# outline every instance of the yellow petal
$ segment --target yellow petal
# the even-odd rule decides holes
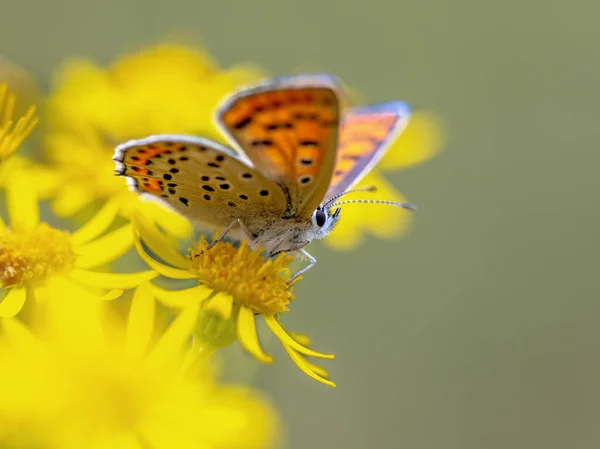
[[[199,310],[199,305],[195,304],[185,308],[181,312],[175,319],[164,333],[161,338],[153,349],[147,360],[152,364],[158,364],[166,362],[177,353],[186,342],[191,342],[192,333],[197,321]]]
[[[32,334],[30,327],[24,324],[19,319],[5,318],[0,320],[2,331],[2,336],[11,341],[11,344],[21,345],[23,349],[30,349],[37,345],[36,337]]]
[[[118,298],[123,294],[123,290],[121,289],[113,289],[106,293],[106,294],[98,296],[99,301],[111,301]]]
[[[139,255],[149,267],[166,277],[173,279],[191,279],[197,277],[189,271],[176,268],[170,267],[161,263],[150,257],[147,253],[143,248],[138,238],[134,238],[134,244],[137,251]]]
[[[56,275],[47,279],[45,287],[37,290],[44,292],[50,301],[54,301],[54,297],[59,296],[63,297],[65,304],[67,301],[78,302],[87,301],[95,304],[99,301],[109,301],[117,298],[123,294],[123,289],[116,288],[110,290],[109,287],[97,287],[90,285],[84,285],[76,281],[71,275],[71,273],[66,274]],[[99,307],[95,305],[90,308]]]
[[[0,303],[0,317],[5,318],[12,317],[19,313],[25,303],[27,295],[27,290],[23,287],[12,287],[14,288],[9,288],[4,297]]]
[[[85,190],[79,186],[75,187],[67,185],[58,189],[51,204],[53,212],[60,217],[68,217],[72,216],[83,209],[88,204],[94,200],[89,191]]]
[[[336,387],[336,384],[326,378],[326,377],[319,374],[314,371],[315,365],[310,364],[303,359],[299,354],[290,348],[285,346],[286,351],[292,360],[298,367],[302,371],[310,377],[324,384],[334,388]],[[321,372],[325,372],[327,375],[326,371],[325,371],[317,367]]]
[[[178,268],[184,269],[188,267],[189,263],[187,259],[181,255],[177,248],[177,244],[175,240],[164,235],[159,230],[150,220],[138,213],[132,217],[132,221],[141,238],[151,251],[166,262]]]
[[[117,288],[124,289],[136,287],[143,282],[150,280],[158,276],[158,273],[154,271],[148,271],[133,273],[115,273],[95,272],[79,269],[75,269],[68,275],[73,279],[85,285],[106,289]]]
[[[127,224],[112,232],[89,243],[76,247],[77,258],[76,267],[81,268],[92,268],[100,266],[115,260],[127,252],[132,245],[133,241],[133,236],[131,224]]]
[[[39,222],[38,196],[34,187],[34,183],[27,180],[21,171],[11,174],[8,178],[6,189],[6,199],[8,212],[12,229],[33,229]]]
[[[417,111],[412,117],[406,129],[391,146],[388,151],[379,164],[379,168],[387,170],[396,170],[410,167],[430,159],[440,152],[443,146],[445,140],[443,127],[441,119],[430,112],[424,111]]]
[[[211,314],[221,318],[224,320],[229,320],[231,317],[233,309],[233,297],[229,294],[223,292],[219,292],[204,303],[204,310]]]
[[[243,348],[255,358],[261,362],[269,364],[273,362],[273,358],[262,350],[257,334],[254,314],[251,310],[245,307],[241,307],[239,313],[237,323],[237,331],[238,339]]]
[[[310,362],[310,361],[303,359],[303,363],[305,364],[307,368],[314,372],[321,377],[328,379],[330,378],[329,373],[323,368]],[[290,332],[290,336],[295,340],[304,346],[308,347],[310,344],[310,338],[306,336],[298,334],[291,334]],[[283,346],[287,353],[292,357],[292,353],[295,353],[297,356],[297,353],[287,346]],[[301,336],[300,340],[297,336]]]
[[[141,208],[143,206],[145,211],[150,214],[153,219],[159,226],[167,231],[171,235],[173,235],[179,238],[186,238],[190,236],[192,231],[192,225],[188,219],[158,203],[147,201],[139,204]]]
[[[268,326],[275,335],[284,345],[288,346],[298,352],[307,356],[329,359],[333,359],[336,357],[332,354],[320,353],[305,347],[299,344],[288,335],[274,316],[263,315],[264,319]]]
[[[137,287],[133,296],[129,314],[125,344],[127,352],[131,355],[142,356],[148,347],[154,326],[155,308],[155,303],[149,283],[143,283]]]
[[[48,299],[45,303],[44,314],[44,321],[51,330],[53,336],[65,342],[70,341],[69,345],[81,348],[87,348],[85,353],[101,347],[104,343],[103,316],[102,310],[106,303],[101,300],[102,296],[93,292],[64,276],[52,276],[46,280],[47,295]],[[77,341],[72,341],[74,335],[78,335]]]
[[[210,296],[213,292],[213,290],[203,285],[201,285],[187,289],[177,290],[166,290],[151,284],[152,291],[157,300],[166,307],[179,309],[196,303],[200,303]]]
[[[308,347],[312,344],[312,340],[306,335],[293,332],[290,332],[289,335],[297,342],[302,345],[306,347]]]
[[[110,199],[94,216],[94,217],[72,234],[72,238],[75,244],[78,245],[89,242],[103,233],[104,233],[113,222],[118,212],[119,204],[117,199]]]

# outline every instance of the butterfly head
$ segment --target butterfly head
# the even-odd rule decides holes
[[[339,223],[341,211],[340,205],[355,203],[360,203],[383,204],[399,207],[410,210],[416,210],[415,206],[410,204],[391,201],[359,199],[343,201],[336,201],[341,197],[349,193],[364,192],[373,192],[377,189],[372,186],[362,187],[340,193],[330,198],[320,205],[313,213],[311,217],[311,226],[305,232],[307,240],[317,239],[321,239],[327,236],[334,228]]]
[[[338,222],[340,217],[341,208],[334,209],[321,205],[313,213],[311,217],[311,222],[312,226],[309,232],[312,234],[313,238],[320,239],[328,235]]]

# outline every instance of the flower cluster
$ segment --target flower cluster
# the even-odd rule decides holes
[[[283,253],[272,259],[242,243],[222,242],[207,251],[208,241],[203,237],[192,241],[192,225],[180,215],[130,193],[123,179],[114,176],[113,149],[119,142],[158,133],[186,133],[221,139],[210,119],[219,100],[238,85],[263,78],[262,71],[248,64],[222,70],[206,53],[178,45],[162,45],[122,57],[106,69],[86,60],[70,60],[57,75],[53,90],[44,107],[44,130],[41,140],[43,164],[14,154],[37,124],[35,106],[28,107],[21,118],[15,118],[15,98],[9,83],[0,83],[0,189],[7,213],[0,224],[0,445],[16,447],[230,448],[266,448],[276,435],[277,419],[267,401],[251,389],[218,384],[212,371],[214,353],[236,341],[256,360],[268,364],[274,360],[261,346],[256,321],[263,322],[302,372],[323,384],[335,387],[327,371],[309,359],[334,359],[333,355],[312,350],[308,337],[286,331],[280,319],[290,310],[300,276],[292,280],[290,266],[293,256]],[[408,215],[401,210],[383,208],[365,217],[350,210],[327,243],[338,249],[355,248],[369,232],[383,238],[399,235],[407,227]],[[435,118],[417,112],[416,119],[380,164],[383,171],[403,168],[430,158],[440,148],[440,132]],[[377,186],[392,200],[404,200],[377,171],[363,182]],[[48,201],[53,214],[41,212]]]

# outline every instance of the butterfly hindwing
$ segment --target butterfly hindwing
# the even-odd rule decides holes
[[[298,217],[309,216],[320,203],[325,195],[333,170],[337,145],[340,114],[340,89],[337,79],[329,75],[300,75],[282,77],[269,80],[258,86],[243,90],[226,100],[217,113],[218,124],[240,147],[256,169],[274,181],[284,189],[289,202],[287,213]]]
[[[128,178],[128,182],[134,190],[160,200],[190,219],[213,228],[222,229],[238,218],[251,228],[256,216],[278,217],[284,212],[286,201],[280,188],[244,162],[231,150],[207,139],[176,135],[158,135],[140,140],[132,140],[117,147],[114,158],[117,163],[117,173]]]
[[[340,139],[335,167],[326,198],[330,198],[349,189],[363,178],[381,158],[395,139],[405,128],[410,117],[410,109],[408,105],[399,101],[394,101],[368,106],[364,106],[352,109],[345,114],[340,129]]]

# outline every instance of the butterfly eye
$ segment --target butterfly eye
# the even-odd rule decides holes
[[[325,212],[321,209],[317,209],[314,213],[313,216],[313,220],[316,224],[318,227],[322,227],[325,225],[327,217]]]

